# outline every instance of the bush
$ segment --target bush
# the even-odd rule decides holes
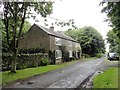
[[[42,63],[46,63],[47,62],[46,66],[48,64],[49,60],[46,61],[45,59],[48,58],[48,54],[46,53],[40,53],[36,54],[18,54],[17,61],[17,69],[23,69],[27,68],[40,66],[45,65],[41,63],[41,61],[45,61]],[[3,72],[5,70],[10,70],[11,66],[12,55],[8,54],[3,54],[2,57],[3,61],[2,59],[2,68]]]
[[[63,62],[68,62],[70,60],[69,57],[69,52],[64,52],[63,54],[62,52]]]
[[[55,49],[53,52],[49,50],[49,54],[50,64],[55,64],[56,63],[55,56]]]
[[[42,66],[45,66],[49,64],[49,62],[48,58],[42,58],[41,63]]]
[[[82,58],[89,58],[91,56],[87,54],[82,54]]]
[[[19,49],[18,52],[20,54],[30,54],[41,53],[45,53],[45,49],[39,48],[31,48],[29,49]]]
[[[98,58],[102,57],[103,54],[101,53],[97,53],[99,54],[96,54],[97,59]]]
[[[62,51],[62,57],[63,61],[61,62],[65,62],[69,61],[69,53],[66,48],[67,47],[63,45],[58,48]]]

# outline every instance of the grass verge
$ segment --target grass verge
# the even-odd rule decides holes
[[[41,66],[41,67],[30,68],[19,70],[17,70],[17,73],[11,73],[10,71],[0,72],[0,76],[2,76],[2,85],[4,85],[8,83],[13,82],[13,81],[27,78],[32,77],[32,76],[40,74],[54,70],[65,67],[67,65],[69,65],[79,61],[80,60],[75,60],[77,61],[73,61],[60,64],[54,65]]]
[[[93,60],[98,58],[96,57],[90,57],[86,58],[82,58],[82,60]]]
[[[117,67],[115,68],[111,68],[105,71],[104,73],[100,74],[94,78],[93,79],[93,88],[118,88],[118,68]]]

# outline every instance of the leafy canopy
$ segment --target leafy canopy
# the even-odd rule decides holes
[[[90,26],[89,27],[85,26],[85,27],[79,29],[73,30],[69,30],[65,31],[65,35],[66,34],[79,41],[82,49],[82,51],[85,55],[86,54],[93,56],[97,54],[97,53],[101,53],[105,52],[104,40],[103,39],[100,33],[94,28]]]

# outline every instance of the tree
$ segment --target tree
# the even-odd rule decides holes
[[[102,13],[106,13],[107,14],[107,18],[106,21],[108,21],[110,26],[113,27],[113,30],[117,37],[118,37],[118,38],[120,42],[120,2],[102,2],[99,4],[103,6],[103,9],[101,11]],[[106,6],[103,5],[106,4]]]
[[[2,46],[3,50],[2,48],[3,53],[6,52],[10,51],[9,50],[7,44],[6,37],[6,33],[4,29],[6,29],[4,27],[4,23],[2,19],[0,19],[0,28],[2,35],[1,40],[2,38],[1,42],[2,40]],[[31,26],[31,24],[27,21],[25,21],[21,35],[27,32]],[[13,38],[12,37],[12,36],[13,35],[9,34],[9,38]],[[9,31],[10,34],[11,32],[11,28],[10,27],[8,31]],[[11,23],[12,23],[12,22],[11,21]],[[11,40],[12,39],[10,39],[10,40]]]
[[[85,54],[87,54],[93,56],[97,54],[98,53],[104,53],[105,52],[105,48],[104,41],[101,35],[97,30],[92,27],[88,26],[90,27],[86,27],[86,26],[77,30],[69,30],[64,33],[70,36],[79,41],[82,49],[82,53]]]
[[[12,54],[13,59],[12,57],[11,68],[11,72],[16,72],[16,65],[18,46],[19,40],[23,30],[24,22],[25,24],[25,19],[31,17],[35,18],[34,12],[36,12],[36,13],[41,15],[42,17],[46,17],[48,15],[52,13],[52,2],[4,2],[2,3],[4,6],[3,13],[4,17],[3,22],[4,20],[4,25],[5,29],[4,30],[6,33],[6,38],[7,44],[6,44],[9,50]]]
[[[24,24],[22,32],[23,35],[25,33],[30,29],[31,25],[28,21],[25,21]]]
[[[117,37],[113,30],[109,30],[109,32],[107,34],[108,39],[107,37],[108,44],[109,42],[110,44],[109,48],[110,52],[115,52],[120,53],[120,49],[119,51],[120,45],[118,41],[117,42]]]
[[[102,13],[106,13],[107,14],[107,18],[106,21],[108,21],[110,25],[113,29],[113,31],[111,31],[107,34],[110,35],[108,34],[112,32],[114,33],[112,34],[117,36],[117,38],[115,39],[117,42],[117,44],[116,48],[113,49],[116,49],[118,45],[118,48],[119,48],[120,48],[120,1],[118,2],[102,2],[99,4],[103,6],[103,9],[101,11]],[[110,42],[111,45],[110,46],[112,47],[113,42]],[[119,55],[120,53],[119,49],[118,49],[117,53],[118,51]],[[106,4],[106,6],[103,5]],[[109,36],[108,37],[111,38]]]

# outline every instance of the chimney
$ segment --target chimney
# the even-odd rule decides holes
[[[50,29],[52,31],[54,31],[54,26],[51,26]]]

